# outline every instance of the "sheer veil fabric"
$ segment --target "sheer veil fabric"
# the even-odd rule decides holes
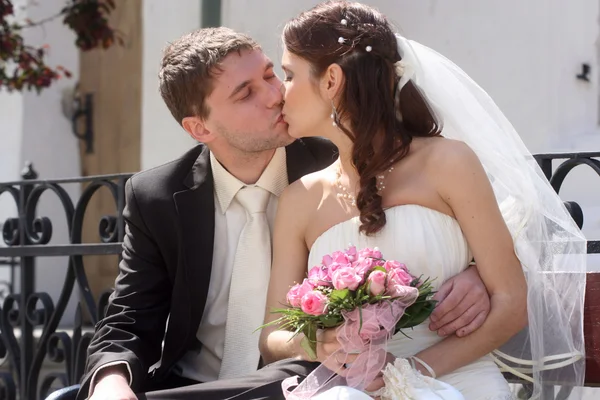
[[[586,270],[586,240],[514,128],[488,94],[454,63],[430,48],[397,35],[398,46],[401,57],[402,74],[397,90],[401,90],[409,80],[417,87],[438,119],[444,137],[463,141],[476,153],[488,175],[505,221],[513,238],[515,252],[521,263],[528,282],[528,327],[493,353],[495,361],[503,370],[534,383],[533,398],[539,397],[541,384],[583,385],[585,365],[583,331],[583,312]]]

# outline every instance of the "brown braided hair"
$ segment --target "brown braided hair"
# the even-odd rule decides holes
[[[335,123],[353,141],[352,162],[360,177],[357,201],[361,222],[360,231],[368,235],[373,235],[382,229],[387,220],[382,206],[382,199],[377,189],[377,177],[408,154],[413,137],[431,137],[440,135],[440,130],[436,120],[427,103],[410,81],[403,87],[396,102],[395,95],[399,79],[395,72],[394,63],[401,59],[397,49],[397,41],[390,25],[384,16],[373,8],[359,3],[336,0],[322,3],[298,16],[287,23],[283,31],[283,41],[288,51],[311,63],[311,75],[319,79],[332,63],[339,64],[345,76],[345,85],[340,96]],[[349,121],[349,128],[343,125],[340,120]]]

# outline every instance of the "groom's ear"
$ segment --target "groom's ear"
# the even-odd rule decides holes
[[[182,121],[182,126],[194,140],[203,143],[208,143],[213,140],[214,136],[207,128],[206,121],[199,117],[196,116],[184,117]]]
[[[342,89],[345,78],[343,71],[340,65],[335,62],[328,67],[323,76],[321,83],[321,89],[325,94],[328,100],[332,100],[336,98],[341,90]]]

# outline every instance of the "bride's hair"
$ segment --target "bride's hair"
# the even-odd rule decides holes
[[[397,49],[396,37],[386,18],[378,11],[363,4],[338,0],[322,3],[298,16],[287,23],[283,31],[283,41],[288,51],[308,61],[311,65],[313,77],[319,78],[333,62],[340,66],[345,76],[345,84],[337,100],[335,123],[353,142],[352,161],[360,177],[357,205],[360,212],[361,232],[370,235],[382,230],[386,220],[377,186],[377,177],[407,154],[413,137],[432,137],[440,134],[438,125],[426,102],[410,81],[402,89],[396,99],[396,89],[399,81],[394,64],[401,59]],[[348,121],[349,126],[344,126],[341,121]]]

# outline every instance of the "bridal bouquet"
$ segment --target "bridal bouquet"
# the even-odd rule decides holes
[[[402,329],[416,326],[429,317],[435,306],[435,301],[430,298],[434,293],[429,279],[423,280],[411,275],[406,265],[394,260],[385,260],[378,248],[366,248],[359,250],[352,246],[347,249],[324,256],[321,264],[310,269],[308,276],[303,282],[292,287],[287,294],[287,307],[272,311],[283,316],[262,327],[277,324],[280,328],[293,331],[295,336],[302,332],[304,336],[301,343],[304,350],[315,360],[317,355],[317,341],[316,334],[318,329],[339,327],[338,338],[346,352],[364,352],[376,343],[381,343]]]

